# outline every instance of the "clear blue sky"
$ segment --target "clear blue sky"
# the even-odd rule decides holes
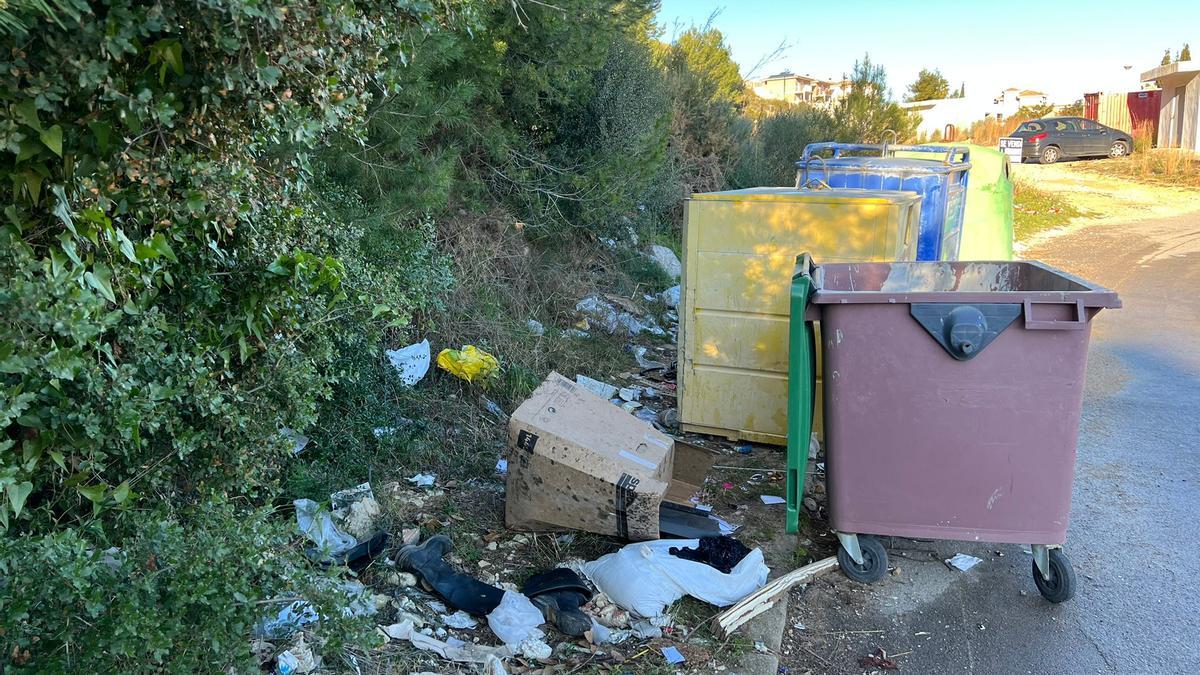
[[[850,71],[854,62],[866,52],[887,69],[889,86],[898,98],[922,67],[939,68],[955,88],[965,80],[968,96],[996,94],[1008,86],[1045,91],[1054,102],[1070,102],[1091,91],[1136,89],[1140,73],[1158,65],[1165,47],[1177,51],[1185,41],[1200,51],[1200,0],[1151,0],[1119,3],[1108,0],[983,1],[977,0],[849,0],[814,2],[799,0],[663,0],[658,22],[665,28],[664,40],[691,24],[703,25],[714,11],[721,10],[712,23],[724,34],[743,75],[783,40],[791,45],[781,57],[752,75],[763,76],[784,70],[821,77],[837,77]]]

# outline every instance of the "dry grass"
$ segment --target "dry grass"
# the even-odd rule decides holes
[[[1133,132],[1133,154],[1127,157],[1088,163],[1084,168],[1098,173],[1135,179],[1143,182],[1167,185],[1178,187],[1200,187],[1200,156],[1193,152],[1171,148],[1153,148],[1154,141],[1150,125],[1142,125]]]
[[[1000,123],[994,118],[989,118],[972,123],[967,141],[984,146],[997,146],[1000,138],[1009,135],[1019,127],[1022,121],[1013,117]]]

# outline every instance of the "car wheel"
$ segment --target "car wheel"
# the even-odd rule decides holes
[[[1040,164],[1052,164],[1058,161],[1061,155],[1058,147],[1054,146],[1047,146],[1042,151],[1040,158]]]
[[[1111,146],[1108,155],[1113,158],[1123,157],[1129,154],[1129,146],[1124,140],[1117,140]]]

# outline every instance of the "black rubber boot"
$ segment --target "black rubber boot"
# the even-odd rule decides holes
[[[444,557],[451,549],[451,540],[443,535],[434,535],[418,545],[414,544],[402,547],[395,559],[400,570],[413,573],[435,592],[444,599],[449,606],[479,616],[487,615],[500,604],[504,591],[467,575],[457,572],[445,562]]]
[[[533,576],[526,582],[523,591],[541,611],[547,623],[551,623],[563,634],[571,636],[582,636],[586,631],[591,629],[592,619],[580,608],[591,598],[592,592],[574,571],[563,568],[556,568]]]

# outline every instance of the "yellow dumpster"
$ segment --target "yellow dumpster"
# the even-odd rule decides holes
[[[817,261],[838,262],[914,259],[922,198],[916,192],[762,187],[693,195],[687,202],[684,232],[683,307],[680,315],[678,392],[680,421],[682,429],[757,442],[785,445],[787,441],[786,411],[788,364],[788,336],[791,278],[797,254],[809,251]],[[819,410],[813,428],[819,428]]]

